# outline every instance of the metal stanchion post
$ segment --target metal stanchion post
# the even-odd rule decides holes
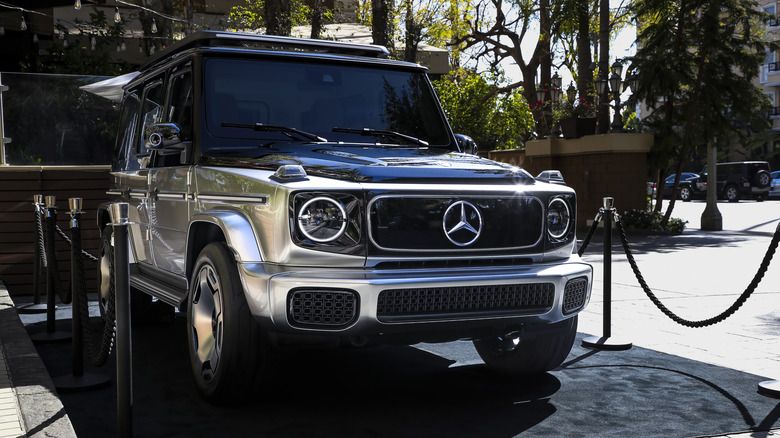
[[[73,233],[71,241],[71,282],[72,304],[72,374],[56,377],[53,380],[56,389],[60,391],[73,391],[95,389],[110,383],[110,378],[104,375],[84,373],[83,326],[80,311],[82,305],[87,305],[81,301],[87,296],[85,291],[80,290],[83,286],[83,265],[80,261],[82,248],[80,234]],[[80,223],[82,211],[82,198],[70,198],[69,202],[72,230],[80,230]]]
[[[110,210],[113,228],[114,244],[114,275],[116,302],[116,353],[117,379],[117,427],[118,437],[132,437],[132,407],[133,403],[132,382],[132,357],[131,314],[129,270],[129,252],[128,237],[129,205],[125,203],[113,203]]]
[[[25,314],[45,313],[47,309],[46,305],[41,303],[40,297],[41,293],[42,260],[43,256],[42,247],[43,243],[41,238],[42,230],[41,216],[43,207],[43,195],[37,194],[33,198],[33,203],[35,211],[35,225],[34,246],[33,277],[33,303],[17,306],[17,312]]]
[[[614,200],[611,196],[603,198],[604,224],[603,273],[603,300],[604,304],[603,315],[603,337],[592,336],[583,339],[582,346],[590,348],[606,350],[626,350],[632,348],[632,343],[613,338],[611,334],[611,302],[612,298],[611,283],[612,227],[615,210],[614,205]]]
[[[66,341],[71,339],[71,333],[56,330],[56,289],[59,285],[58,278],[57,266],[54,260],[51,260],[55,253],[54,249],[56,230],[56,198],[53,196],[46,196],[46,237],[45,242],[47,250],[46,285],[47,311],[46,330],[45,332],[34,334],[30,336],[31,340],[35,343],[49,343]]]

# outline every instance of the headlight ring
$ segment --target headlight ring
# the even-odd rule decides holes
[[[327,243],[339,239],[345,232],[348,224],[347,215],[344,207],[335,199],[325,196],[320,196],[311,199],[304,203],[300,209],[297,216],[297,223],[299,231],[307,238],[318,243]]]
[[[571,226],[572,217],[570,208],[567,202],[562,197],[556,197],[549,202],[547,210],[547,231],[550,238],[557,240],[561,240],[565,238]]]

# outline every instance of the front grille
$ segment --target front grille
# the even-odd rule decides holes
[[[564,288],[562,312],[565,315],[569,314],[583,307],[586,302],[588,281],[586,277],[580,277],[568,281]]]
[[[549,310],[553,305],[555,286],[551,283],[534,283],[532,284],[515,284],[503,285],[402,289],[383,290],[379,295],[377,310],[378,319],[385,322],[414,319],[432,319],[465,316],[543,312]]]
[[[356,320],[358,313],[358,296],[356,292],[348,290],[312,289],[293,289],[288,296],[288,316],[291,325],[304,328],[315,328],[336,329],[350,325]]]
[[[374,269],[379,270],[404,269],[435,269],[458,268],[481,267],[523,266],[532,264],[534,259],[528,258],[485,259],[472,259],[436,260],[437,259],[428,260],[394,261],[381,262],[374,266]]]

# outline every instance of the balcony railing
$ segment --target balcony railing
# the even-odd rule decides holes
[[[771,62],[767,64],[767,71],[770,72],[776,71],[780,71],[780,62]]]
[[[769,110],[768,115],[770,117],[775,117],[780,116],[780,107],[774,107]]]
[[[776,27],[780,25],[780,20],[776,17],[774,17],[766,20],[767,26],[772,27]]]

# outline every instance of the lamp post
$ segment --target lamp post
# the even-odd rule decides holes
[[[606,72],[599,72],[599,75],[596,81],[596,89],[599,100],[598,122],[597,129],[599,134],[605,134],[608,130],[607,125],[609,122],[607,109],[605,109],[609,104]]]
[[[562,92],[562,79],[556,71],[551,80],[551,99],[553,105],[559,102]],[[556,138],[561,136],[560,124],[558,121],[553,118],[553,128],[551,132],[551,136]]]

